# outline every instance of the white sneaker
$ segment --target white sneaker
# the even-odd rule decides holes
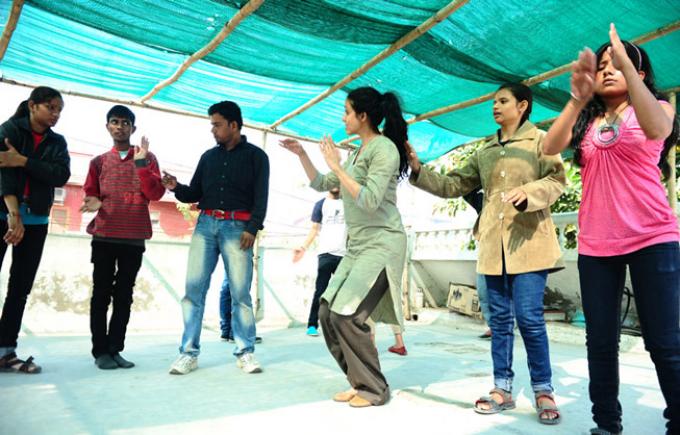
[[[169,373],[177,375],[184,375],[190,373],[198,368],[197,357],[191,356],[192,355],[181,354],[175,361],[171,366]]]
[[[249,374],[256,373],[261,373],[262,369],[259,363],[255,358],[253,353],[245,353],[237,357],[237,366],[243,370],[244,372]]]

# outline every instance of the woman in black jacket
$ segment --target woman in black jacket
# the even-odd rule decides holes
[[[4,235],[0,245],[0,268],[9,244],[13,246],[8,288],[0,320],[0,371],[27,373],[38,373],[41,369],[30,357],[25,361],[18,358],[15,352],[17,340],[28,295],[31,291],[40,261],[47,234],[50,209],[54,198],[54,188],[64,186],[70,176],[70,160],[65,139],[50,129],[57,123],[64,105],[62,97],[58,91],[47,87],[36,87],[27,100],[21,103],[12,117],[0,126],[0,194],[2,198],[0,205],[0,235]]]

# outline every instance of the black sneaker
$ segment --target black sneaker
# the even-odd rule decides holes
[[[234,339],[232,334],[227,332],[223,332],[220,337],[224,341],[228,341],[226,342],[233,343],[234,341]]]
[[[106,370],[110,370],[115,369],[119,367],[115,360],[113,359],[111,355],[107,354],[103,354],[95,359],[95,363],[99,369]]]
[[[256,336],[255,341],[256,344],[261,343],[262,343],[262,337]]]
[[[127,369],[130,368],[134,367],[135,365],[134,363],[123,358],[119,353],[114,353],[116,354],[111,355],[112,359],[114,360],[118,367]]]

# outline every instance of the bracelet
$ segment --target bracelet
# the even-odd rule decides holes
[[[580,98],[576,97],[574,93],[572,92],[574,91],[570,91],[570,95],[575,101],[579,102],[583,101]]]

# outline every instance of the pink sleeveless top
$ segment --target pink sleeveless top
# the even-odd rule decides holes
[[[613,143],[605,144],[597,138],[597,128],[591,123],[582,142],[582,176],[583,192],[578,217],[579,230],[578,241],[578,253],[591,256],[612,256],[626,254],[655,244],[680,240],[680,233],[677,220],[668,203],[665,189],[660,179],[661,174],[658,165],[664,141],[647,139],[638,122],[633,107],[629,106],[622,112],[622,121],[619,127],[619,136]]]

